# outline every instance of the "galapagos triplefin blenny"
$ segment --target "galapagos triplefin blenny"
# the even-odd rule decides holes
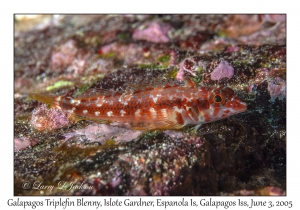
[[[155,87],[152,86],[129,91],[117,92],[106,90],[97,90],[97,93],[90,95],[73,98],[68,96],[51,96],[43,94],[28,94],[31,98],[50,105],[51,106],[62,110],[68,113],[75,119],[85,119],[105,123],[116,122],[122,124],[129,124],[131,128],[136,130],[175,129],[179,129],[187,125],[199,125],[222,119],[238,113],[244,112],[247,108],[245,103],[235,96],[233,90],[227,87],[223,88],[214,88],[200,87],[196,85],[165,84]]]

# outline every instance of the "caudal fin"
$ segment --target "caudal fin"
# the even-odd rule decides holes
[[[32,94],[28,94],[28,95],[31,99],[36,100],[43,103],[50,105],[50,106],[54,106],[56,104],[56,100],[57,96],[53,96],[45,94],[39,93],[30,93]]]

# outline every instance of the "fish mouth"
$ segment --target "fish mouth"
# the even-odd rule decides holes
[[[241,98],[235,97],[231,99],[231,103],[228,104],[228,106],[232,108],[232,112],[233,110],[236,114],[237,113],[243,112],[247,110],[247,104],[240,99]]]
[[[247,105],[246,103],[241,101],[240,99],[239,101],[238,101],[232,106],[232,110],[234,114],[241,113],[241,112],[245,112],[247,109]]]
[[[245,112],[247,109],[247,104],[243,102],[240,102],[240,112]]]

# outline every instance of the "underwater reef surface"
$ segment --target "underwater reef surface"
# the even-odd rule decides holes
[[[69,15],[41,16],[34,24],[15,18],[14,56],[14,195],[206,195],[286,195],[286,24],[285,15],[172,15]],[[241,100],[247,103],[247,111],[215,122],[204,124],[199,128],[188,127],[178,130],[163,130],[139,131],[116,125],[96,123],[88,120],[74,121],[63,111],[28,98],[29,93],[45,93],[50,95],[80,97],[96,94],[101,89],[120,91],[130,88],[143,88],[144,84],[156,83],[162,79],[170,81],[183,81],[190,79],[200,86],[211,87],[230,87]],[[30,183],[29,187],[24,186],[25,182]],[[51,191],[47,186],[55,186]]]

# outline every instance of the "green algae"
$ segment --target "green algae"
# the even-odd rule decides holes
[[[168,65],[164,65],[152,64],[139,64],[138,67],[141,68],[149,69],[154,70],[164,70],[168,68]]]
[[[171,79],[175,79],[178,73],[179,69],[175,68],[173,68],[169,70],[166,76]]]
[[[170,61],[170,57],[172,56],[169,55],[164,55],[160,57],[159,56],[158,61],[160,61],[162,63],[166,63]]]
[[[73,94],[73,97],[77,97],[79,96],[86,91],[94,84],[103,79],[104,75],[102,74],[96,74],[98,75],[93,75],[89,77],[82,77],[81,80],[82,82],[83,80],[84,84],[81,84],[76,90]]]
[[[104,146],[115,146],[116,144],[116,143],[113,139],[109,139],[105,141]]]
[[[116,54],[115,52],[108,52],[110,53],[107,53],[103,54],[97,56],[100,58],[105,58],[106,59],[113,58],[117,55]]]
[[[92,84],[84,84],[78,88],[74,94],[74,97],[77,97],[78,96],[87,90],[88,90],[91,85]]]
[[[64,87],[73,86],[74,84],[73,82],[61,80],[62,81],[58,81],[52,85],[47,87],[46,90],[49,91],[50,91]]]
[[[30,119],[31,117],[31,113],[25,113],[15,116],[15,122],[27,123]]]
[[[203,67],[199,67],[197,70],[197,72],[196,76],[192,78],[193,80],[196,84],[200,84],[202,81],[202,71],[205,69]]]
[[[159,130],[154,130],[156,131],[146,131],[139,136],[139,139],[142,139],[146,141],[154,139],[160,134],[163,132]]]
[[[121,34],[117,34],[119,35],[117,36],[119,41],[122,42],[128,41],[130,38],[130,34],[126,33],[119,33]]]

